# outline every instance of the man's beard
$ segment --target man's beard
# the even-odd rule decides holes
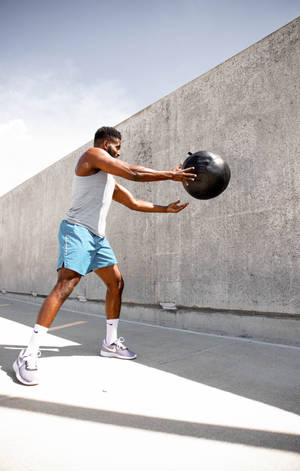
[[[111,145],[109,145],[107,149],[107,152],[113,157],[117,156],[116,155],[116,154],[113,149]]]

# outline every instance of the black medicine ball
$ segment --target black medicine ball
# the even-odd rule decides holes
[[[231,174],[228,164],[219,156],[208,151],[199,151],[190,155],[189,155],[183,164],[183,169],[191,167],[195,168],[190,172],[198,175],[194,181],[188,181],[187,185],[183,185],[186,191],[195,198],[204,200],[213,198],[221,194],[227,187],[229,183]]]

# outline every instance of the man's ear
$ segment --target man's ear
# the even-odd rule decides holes
[[[108,140],[104,140],[103,143],[103,147],[106,151],[107,150],[109,145],[109,141]]]

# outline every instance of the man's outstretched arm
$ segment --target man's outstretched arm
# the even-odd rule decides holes
[[[179,205],[180,201],[173,202],[166,206],[156,205],[151,202],[141,200],[134,198],[132,194],[125,188],[117,183],[116,182],[113,196],[113,200],[116,201],[133,210],[144,212],[175,213],[179,212],[185,208],[189,203]]]
[[[180,164],[176,167],[170,170],[160,171],[145,167],[132,165],[126,162],[111,156],[103,149],[99,148],[91,148],[86,152],[85,157],[91,168],[100,169],[108,173],[130,180],[141,182],[148,182],[164,180],[169,180],[186,182],[190,180],[194,180],[196,176],[193,172],[194,167],[182,169],[182,164]]]

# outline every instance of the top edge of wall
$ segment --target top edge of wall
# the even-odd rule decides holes
[[[116,127],[121,125],[125,123],[132,118],[142,113],[153,106],[157,103],[167,98],[178,91],[188,86],[202,78],[221,67],[225,64],[231,61],[247,51],[253,48],[259,44],[263,42],[274,35],[278,34],[282,30],[286,28],[293,23],[300,22],[300,16],[295,18],[286,24],[259,40],[237,53],[207,71],[196,77],[190,81],[184,84],[152,103],[147,106],[141,110],[132,115],[116,125]]]

